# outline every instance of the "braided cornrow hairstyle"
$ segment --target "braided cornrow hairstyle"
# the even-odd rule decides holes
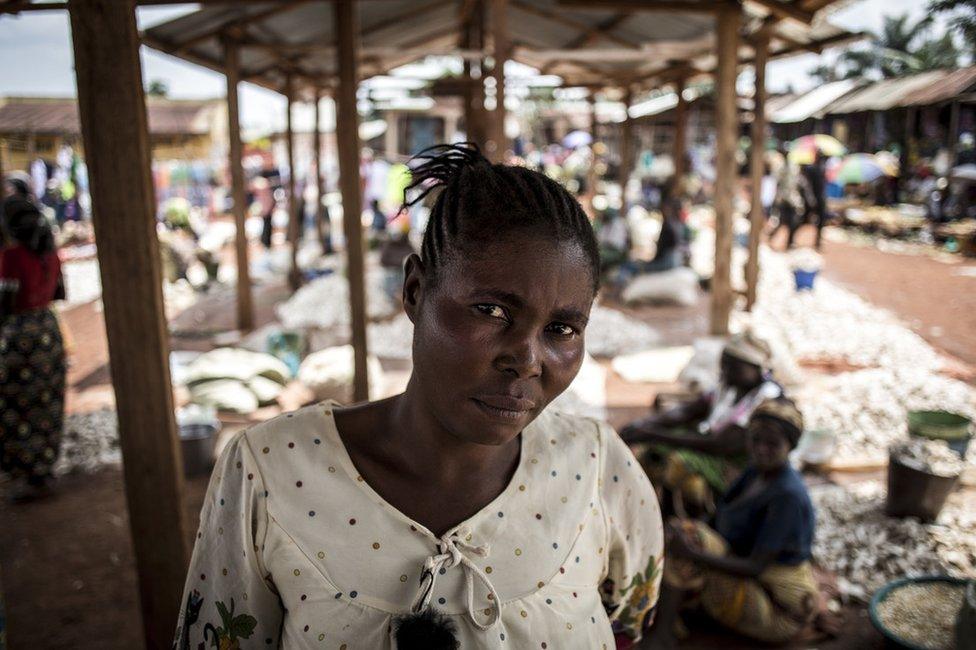
[[[555,241],[573,241],[579,244],[588,260],[595,293],[599,285],[599,250],[591,224],[576,199],[557,182],[542,174],[524,167],[492,163],[483,156],[475,143],[465,142],[451,145],[442,144],[427,148],[413,157],[412,179],[406,190],[403,208],[417,204],[433,192],[438,191],[422,241],[421,254],[430,281],[436,281],[436,272],[455,254],[470,255],[478,253],[487,243],[515,233],[540,235]]]

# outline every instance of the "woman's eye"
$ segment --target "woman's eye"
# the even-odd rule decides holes
[[[549,326],[550,331],[560,336],[569,337],[578,333],[576,329],[568,325],[561,323],[554,323]]]
[[[486,315],[503,320],[507,320],[507,315],[504,309],[498,305],[488,304],[480,304],[475,306],[480,312]]]

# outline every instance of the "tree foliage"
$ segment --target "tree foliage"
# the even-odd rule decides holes
[[[873,34],[869,42],[863,46],[846,51],[838,58],[836,66],[820,65],[809,73],[820,81],[825,82],[846,78],[866,78],[870,79],[899,77],[929,70],[957,67],[961,53],[955,43],[952,30],[940,35],[932,35],[933,19],[931,14],[913,21],[907,13],[897,16],[885,16],[881,33]],[[973,16],[976,16],[976,0],[934,0],[933,5],[964,5],[973,7]]]
[[[929,3],[928,10],[931,14],[948,14],[948,26],[951,32],[959,36],[964,47],[972,59],[976,62],[976,0],[933,0]]]

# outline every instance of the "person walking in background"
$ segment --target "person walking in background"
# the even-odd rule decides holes
[[[10,498],[15,502],[35,499],[49,492],[53,466],[58,456],[63,421],[66,365],[62,337],[56,316],[50,307],[52,301],[66,298],[61,270],[51,226],[32,201],[15,197],[3,202],[2,225],[8,244],[0,250],[0,470],[13,478],[16,484]]]
[[[808,217],[811,212],[815,217],[816,236],[815,245],[818,252],[821,248],[822,238],[822,230],[828,218],[826,203],[826,157],[822,151],[818,150],[813,164],[804,167],[803,172],[807,182],[808,200]]]
[[[795,167],[787,161],[781,168],[777,181],[776,193],[773,204],[778,221],[777,225],[770,234],[771,241],[781,228],[786,228],[788,234],[786,248],[790,250],[793,246],[795,234],[801,223],[805,204],[801,190],[801,180]]]

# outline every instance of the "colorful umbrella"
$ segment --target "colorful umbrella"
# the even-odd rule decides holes
[[[847,153],[847,149],[837,139],[825,134],[813,134],[796,139],[789,144],[789,161],[794,164],[802,165],[811,164],[815,161],[815,157],[818,150],[827,156],[841,156]]]
[[[898,175],[900,166],[900,161],[897,155],[888,150],[883,150],[875,153],[875,158],[885,172],[886,175],[894,177]]]
[[[576,130],[569,133],[563,139],[562,144],[565,148],[572,149],[583,146],[589,146],[592,142],[592,138],[591,134],[585,131]]]
[[[872,182],[886,175],[891,175],[884,165],[871,154],[860,153],[847,156],[836,165],[828,166],[826,175],[828,180],[839,185],[859,184]]]

